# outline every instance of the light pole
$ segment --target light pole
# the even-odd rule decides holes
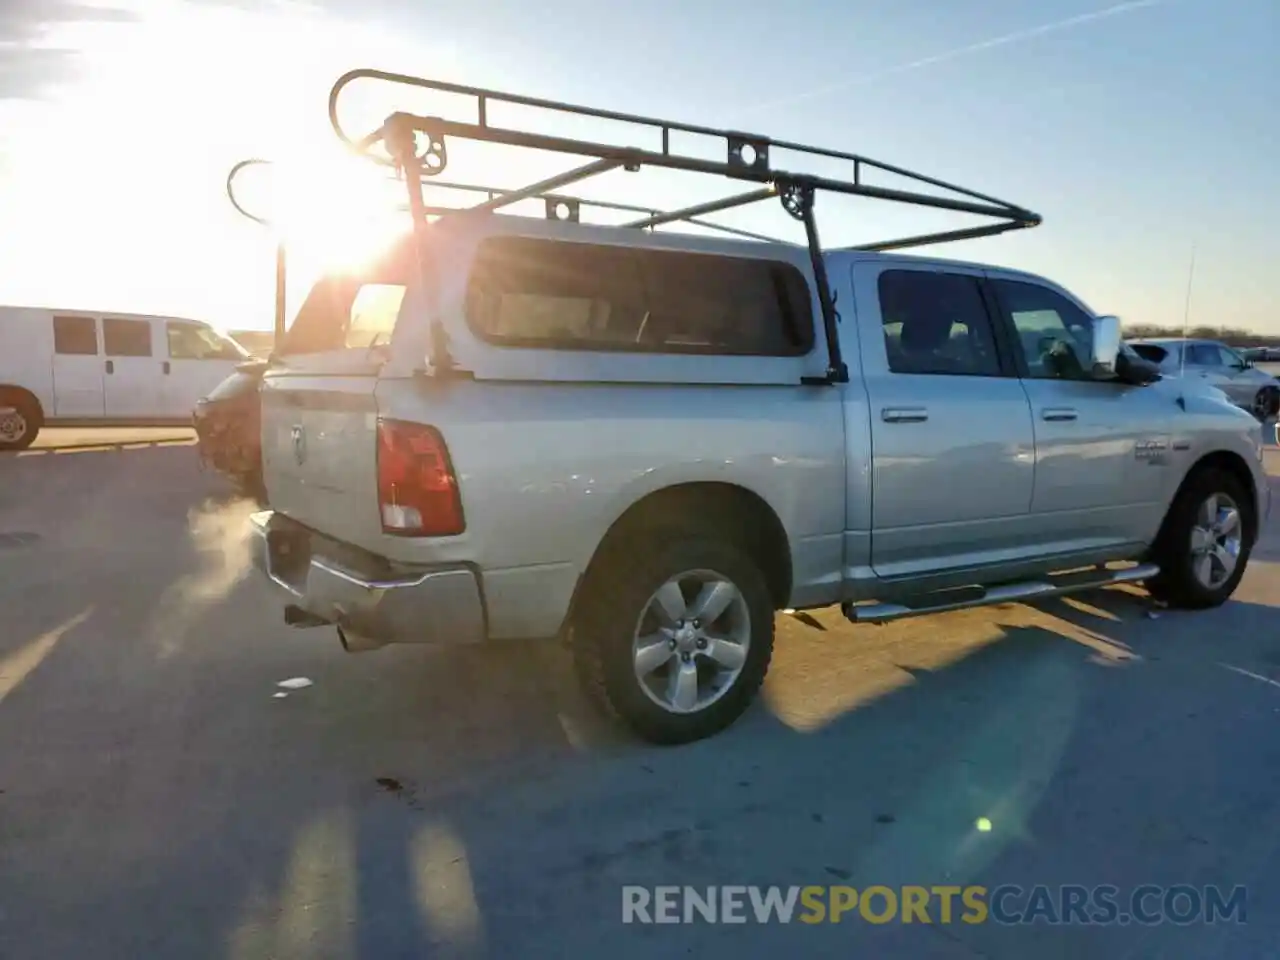
[[[270,165],[272,161],[256,158],[250,158],[239,162],[231,168],[226,181],[226,191],[230,201],[237,211],[247,218],[272,230],[276,236],[275,279],[276,283],[273,346],[273,352],[282,343],[285,332],[286,314],[286,297],[287,255],[284,237],[269,219],[256,215],[245,208],[236,197],[234,189],[234,181],[238,174],[249,167],[257,165],[265,166]]]

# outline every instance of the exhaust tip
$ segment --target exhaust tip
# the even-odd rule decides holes
[[[378,640],[356,633],[337,625],[337,632],[340,643],[345,652],[354,654],[378,649],[386,645],[384,641]]]
[[[284,611],[284,620],[287,625],[299,628],[307,628],[327,625],[329,622],[307,611],[296,605],[287,605]]]

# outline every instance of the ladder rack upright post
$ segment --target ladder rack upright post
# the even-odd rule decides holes
[[[287,263],[287,251],[285,239],[277,229],[275,240],[275,288],[273,326],[273,349],[281,344],[285,335],[286,319]],[[235,194],[234,187],[235,178],[245,169],[251,166],[262,165],[270,165],[271,161],[258,158],[251,158],[239,162],[232,167],[227,177],[225,187],[229,198],[234,208],[245,217],[261,225],[269,228],[273,226],[269,220],[252,213],[241,204]]]

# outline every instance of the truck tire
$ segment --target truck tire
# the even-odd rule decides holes
[[[1256,534],[1253,501],[1240,481],[1229,472],[1214,468],[1202,468],[1193,473],[1175,498],[1150,557],[1161,569],[1159,576],[1146,584],[1149,594],[1175,608],[1204,609],[1220,606],[1229,599],[1243,576]]]
[[[0,388],[0,451],[16,451],[28,448],[34,441],[43,423],[43,415],[39,402],[24,391]]]
[[[658,542],[638,550],[615,550],[588,579],[572,632],[575,664],[590,697],[641,738],[656,744],[683,744],[711,736],[732,724],[752,704],[768,670],[774,639],[774,607],[765,577],[744,548],[712,537],[696,536]]]

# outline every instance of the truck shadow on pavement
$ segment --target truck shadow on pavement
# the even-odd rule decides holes
[[[1269,716],[1276,691],[1224,671],[1208,677],[1203,633],[1213,632],[1217,656],[1256,661],[1255,641],[1233,639],[1240,624],[1275,612],[1243,602],[1197,619],[1174,613],[1148,622],[1143,599],[1117,590],[1064,603],[968,612],[882,628],[781,623],[778,664],[761,705],[721,737],[677,749],[646,748],[596,720],[576,695],[564,652],[551,645],[456,651],[391,650],[352,659],[315,633],[251,628],[261,605],[250,581],[191,619],[175,655],[154,665],[155,679],[122,684],[119,711],[99,711],[92,758],[64,741],[39,758],[40,736],[4,737],[4,769],[29,787],[1,797],[7,849],[3,901],[15,944],[60,946],[66,954],[203,957],[503,955],[536,956],[656,956],[684,948],[702,955],[762,956],[797,946],[798,930],[780,927],[622,927],[621,884],[854,884],[1182,882],[1209,869],[1224,850],[1248,850],[1247,833],[1276,812],[1245,762],[1220,755],[1240,717],[1222,707],[1257,697]],[[860,944],[886,955],[1074,956],[1088,944],[1129,945],[1152,930],[917,929],[860,925],[804,931],[805,955],[836,955]],[[123,635],[117,614],[76,628],[84,644]],[[274,681],[298,672],[315,685],[273,699]],[[66,808],[58,825],[28,804]],[[257,636],[228,636],[231,621]],[[218,644],[242,656],[211,657]]]

